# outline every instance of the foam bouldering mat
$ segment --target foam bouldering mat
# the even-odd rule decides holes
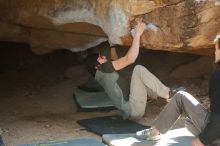
[[[3,140],[0,134],[0,146],[4,146]]]
[[[106,145],[99,141],[95,139],[85,138],[82,138],[78,139],[73,139],[61,141],[52,141],[40,143],[33,144],[29,144],[19,145],[20,146],[106,146]]]
[[[105,92],[90,92],[84,91],[80,89],[76,89],[74,93],[73,97],[77,106],[77,110],[81,112],[98,111],[102,111],[102,110],[106,111],[107,110],[111,110],[116,109],[113,104],[112,102]]]
[[[87,80],[89,81],[87,81],[81,85],[78,86],[79,89],[89,92],[103,92],[104,90],[102,86],[96,81],[94,77],[91,77]]]
[[[88,119],[81,120],[77,121],[77,123],[84,127],[89,131],[93,132],[101,136],[104,134],[118,134],[133,133],[137,131],[138,130],[140,130],[148,128],[148,126],[144,126],[132,121],[128,120],[124,120],[119,116],[106,116],[104,117],[100,117]]]
[[[106,134],[102,136],[103,142],[110,146],[150,146],[190,146],[193,138],[194,136],[185,128],[178,128],[180,129],[176,129],[170,130],[165,134],[162,135],[160,140],[156,141],[140,140],[136,138],[134,133],[126,134]]]

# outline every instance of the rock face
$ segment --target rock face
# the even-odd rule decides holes
[[[148,25],[142,37],[141,42],[142,47],[150,49],[192,53],[204,55],[210,55],[213,51],[213,40],[216,34],[220,33],[220,0],[130,0],[46,0],[20,0],[16,1],[12,0],[0,0],[0,41],[6,41],[25,42],[30,44],[33,51],[40,54],[48,53],[58,49],[68,49],[74,51],[81,51],[97,45],[107,40],[114,44],[131,45],[132,37],[130,31],[135,17],[142,17],[144,22]]]

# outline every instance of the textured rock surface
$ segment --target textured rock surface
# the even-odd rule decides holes
[[[210,55],[213,51],[213,39],[217,33],[220,33],[220,2],[217,0],[156,0],[152,1],[148,0],[62,0],[20,0],[16,1],[12,0],[0,0],[0,41],[9,41],[26,42],[30,44],[33,51],[37,53],[49,53],[56,49],[69,49],[73,51],[83,50],[96,45],[108,39],[115,44],[131,45],[131,37],[130,30],[134,18],[138,17],[142,17],[148,28],[145,32],[142,38],[142,47],[151,49],[193,53],[205,55]]]

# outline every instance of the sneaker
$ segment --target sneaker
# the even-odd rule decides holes
[[[157,133],[153,132],[153,128],[148,128],[150,129],[146,129],[136,132],[136,138],[143,140],[148,140],[155,141],[160,139],[160,134],[155,134]]]
[[[179,87],[177,88],[172,88],[174,89],[171,88],[169,92],[169,97],[171,98],[179,91],[186,91],[186,88],[184,87]]]

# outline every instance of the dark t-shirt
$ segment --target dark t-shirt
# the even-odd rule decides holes
[[[210,120],[208,124],[207,124],[205,128],[199,136],[200,140],[204,143],[202,144],[209,144],[216,140],[220,138],[220,68],[218,68],[214,73],[212,76],[210,80],[209,87],[210,106]]]
[[[129,77],[125,76],[126,75],[122,73],[124,72],[118,71],[115,70],[111,61],[107,61],[106,63],[102,64],[99,68],[100,71],[104,73],[108,73],[117,72],[119,75],[119,80],[118,78],[117,83],[121,89],[123,93],[123,95],[126,101],[128,101],[129,97],[130,89],[130,81]]]

